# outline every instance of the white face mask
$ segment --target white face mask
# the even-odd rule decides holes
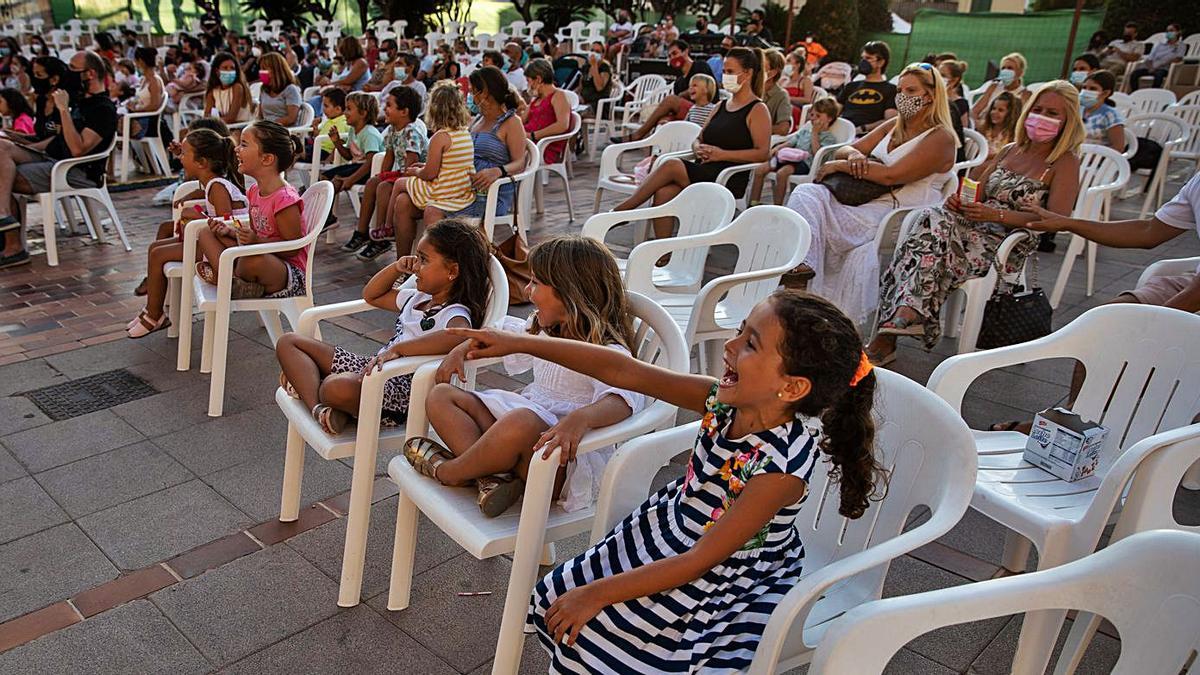
[[[732,94],[736,94],[740,90],[742,85],[739,80],[737,75],[726,73],[722,75],[722,86]]]
[[[782,76],[789,79],[794,75],[795,69],[792,64],[788,63],[789,64],[785,64],[782,70]]]
[[[252,47],[251,52],[252,56],[256,58],[261,56],[262,54],[262,50],[258,47]]]

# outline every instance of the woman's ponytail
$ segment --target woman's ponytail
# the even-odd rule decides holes
[[[222,139],[222,148],[224,153],[225,165],[225,169],[223,177],[230,181],[242,191],[245,191],[244,179],[238,168],[239,161],[236,152],[236,146],[232,138],[225,135]]]

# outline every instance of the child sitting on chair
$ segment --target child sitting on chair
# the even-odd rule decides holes
[[[789,139],[773,147],[770,159],[755,169],[750,195],[750,205],[759,203],[765,176],[774,172],[774,204],[783,205],[791,186],[789,180],[795,173],[806,174],[811,170],[811,161],[821,147],[834,144],[838,141],[831,130],[840,115],[840,105],[833,97],[821,97],[812,103],[808,112],[808,121]]]
[[[375,308],[398,311],[394,337],[373,356],[363,356],[296,333],[285,333],[275,347],[282,372],[279,383],[290,396],[301,399],[328,434],[338,434],[358,411],[363,377],[389,360],[410,356],[446,353],[464,341],[443,331],[448,327],[480,327],[490,292],[488,248],[480,229],[455,219],[446,219],[431,226],[417,245],[417,255],[403,257],[375,274],[363,289],[363,298]],[[407,416],[412,374],[391,378],[384,386],[382,415],[384,424],[401,423]],[[417,281],[415,288],[393,288],[398,278],[411,273]]]

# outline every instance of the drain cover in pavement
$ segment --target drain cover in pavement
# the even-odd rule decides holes
[[[160,393],[139,377],[122,368],[31,391],[21,394],[30,400],[49,417],[56,421],[72,418]]]

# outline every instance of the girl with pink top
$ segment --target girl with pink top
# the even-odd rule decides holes
[[[242,134],[237,151],[240,171],[257,182],[246,192],[249,220],[248,225],[231,227],[210,219],[210,229],[201,231],[198,245],[207,260],[197,264],[196,274],[209,284],[216,284],[219,259],[222,251],[231,246],[301,239],[305,234],[301,196],[294,187],[284,182],[280,174],[290,168],[301,150],[298,140],[289,134],[287,129],[275,122],[260,120],[249,125]],[[238,258],[233,274],[232,299],[261,297],[294,297],[305,293],[305,275],[308,253],[304,247],[289,251]]]

